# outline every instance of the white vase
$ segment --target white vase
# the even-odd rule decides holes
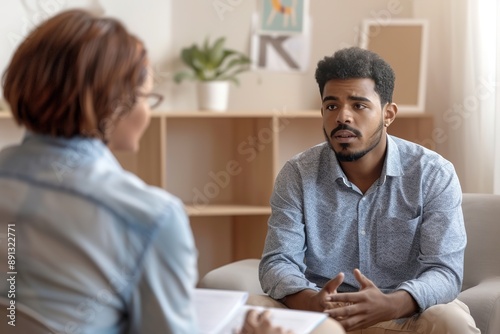
[[[230,81],[207,81],[205,82],[199,82],[197,86],[198,110],[205,110],[222,112],[227,110],[228,101],[229,93],[229,89]]]

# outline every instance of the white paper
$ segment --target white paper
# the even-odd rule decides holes
[[[269,310],[272,324],[287,330],[292,330],[294,334],[307,334],[313,331],[328,315],[324,313],[275,308],[269,308],[245,305],[248,298],[248,293],[241,291],[206,289],[195,289],[194,300],[195,308],[198,321],[199,332],[202,334],[233,334],[238,332],[242,327],[247,311],[251,309],[261,312],[265,310]]]
[[[302,311],[298,310],[274,308],[268,308],[244,305],[239,310],[237,314],[231,322],[221,330],[218,334],[233,334],[238,332],[242,327],[247,310],[253,309],[261,312],[269,309],[271,322],[273,325],[281,327],[286,330],[292,330],[294,334],[309,334],[323,321],[327,318],[327,314],[318,312]]]
[[[234,319],[245,303],[248,297],[248,293],[241,291],[220,290],[210,289],[195,289],[194,298],[195,309],[197,317],[199,330],[201,334],[218,334],[223,333],[222,328],[226,326],[230,321]]]

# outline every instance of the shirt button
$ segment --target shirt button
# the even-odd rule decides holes
[[[361,233],[363,236],[367,234],[366,233],[365,230],[362,230]]]

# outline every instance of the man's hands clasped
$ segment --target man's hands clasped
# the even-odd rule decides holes
[[[342,283],[345,275],[341,273],[327,283],[320,292],[312,296],[311,301],[311,309],[328,313],[330,317],[336,320],[348,331],[367,328],[377,323],[411,315],[415,313],[417,309],[417,304],[409,294],[405,291],[400,290],[390,294],[385,294],[370,280],[361,273],[359,269],[355,269],[353,272],[356,279],[360,285],[359,291],[352,293],[337,293],[337,289]]]

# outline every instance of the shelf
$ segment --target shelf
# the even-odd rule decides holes
[[[268,117],[291,118],[321,118],[321,114],[320,109],[316,110],[288,111],[281,111],[277,110],[271,111],[228,111],[224,112],[202,111],[153,111],[150,115],[154,118],[235,118],[261,118]],[[433,115],[429,113],[413,112],[399,112],[396,117],[396,119],[401,118],[433,118]],[[0,113],[0,119],[5,118],[12,118],[12,114],[7,110],[2,110]]]
[[[319,108],[318,109],[304,110],[281,110],[259,111],[248,111],[244,110],[238,111],[233,110],[224,112],[204,111],[198,110],[200,111],[156,111],[152,112],[152,117],[181,118],[239,118],[237,117],[246,118],[250,117],[255,118],[269,117],[290,118],[321,118],[321,112]],[[433,114],[420,112],[404,112],[404,111],[397,114],[396,118],[434,118]]]
[[[246,110],[236,111],[232,110],[223,112],[203,111],[156,111],[152,113],[152,117],[181,118],[269,118],[273,117],[296,118],[321,118],[321,113],[319,109],[317,110],[304,110],[298,111],[277,110],[261,111],[244,111]]]
[[[139,152],[113,152],[122,166],[149,184],[166,190],[184,202],[199,254],[198,269],[200,277],[215,268],[240,259],[261,257],[267,229],[267,222],[271,213],[269,202],[276,176],[286,161],[296,154],[324,141],[320,108],[313,110],[290,111],[286,110],[252,111],[244,110],[221,112],[199,111],[153,111],[151,122],[140,142]],[[432,148],[433,115],[424,113],[400,112],[387,131],[391,134]],[[2,111],[0,115],[0,147],[17,142],[22,138],[23,130],[16,126],[11,113]]]
[[[428,113],[416,112],[400,112],[402,111],[398,112],[396,116],[396,120],[399,119],[403,118],[406,119],[410,118],[411,119],[432,119],[434,118],[433,114]]]
[[[271,215],[271,208],[267,206],[236,205],[213,205],[201,206],[185,205],[186,213],[191,217],[197,217],[220,216],[238,216],[267,215]]]

